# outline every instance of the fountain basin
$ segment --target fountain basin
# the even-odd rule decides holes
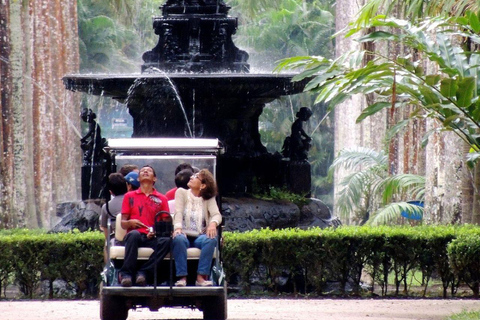
[[[246,96],[250,98],[259,99],[266,99],[270,101],[284,95],[290,95],[302,92],[309,79],[296,82],[291,81],[295,74],[248,74],[226,73],[204,74],[173,73],[169,74],[142,74],[134,75],[88,74],[68,75],[63,78],[66,89],[73,91],[83,92],[94,95],[102,95],[112,97],[121,101],[125,101],[128,96],[129,90],[134,83],[140,81],[146,85],[153,85],[164,84],[167,79],[170,79],[175,86],[180,90],[189,89],[196,89],[208,91],[214,96],[231,98],[234,95]]]

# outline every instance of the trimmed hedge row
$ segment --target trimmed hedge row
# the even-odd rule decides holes
[[[82,233],[78,232],[50,234],[36,230],[9,230],[0,232],[0,289],[4,290],[8,283],[14,283],[18,285],[22,293],[27,297],[32,298],[41,281],[47,280],[49,284],[49,298],[54,298],[53,285],[54,280],[62,279],[76,289],[76,297],[80,298],[86,294],[96,295],[100,281],[100,273],[103,267],[103,255],[104,235],[99,232],[88,232]]]
[[[349,287],[355,295],[360,293],[362,275],[368,274],[372,280],[370,289],[373,294],[375,286],[380,286],[383,295],[387,295],[388,284],[394,285],[396,296],[400,293],[409,294],[408,275],[415,271],[421,271],[425,294],[432,275],[441,280],[443,288],[443,296],[447,297],[448,288],[454,295],[461,281],[469,285],[477,298],[480,279],[480,227],[466,225],[461,226],[377,227],[342,227],[335,229],[314,229],[306,230],[289,229],[272,231],[268,229],[256,230],[244,233],[225,233],[224,259],[227,273],[231,282],[238,281],[244,292],[250,293],[253,278],[267,290],[278,291],[280,275],[288,275],[293,280],[293,291],[307,293],[326,294],[327,282],[338,281],[340,293],[344,295]],[[393,283],[389,283],[389,274],[393,279]]]
[[[327,294],[326,284],[333,281],[339,283],[341,293],[345,294],[350,287],[354,294],[360,294],[362,276],[368,274],[372,280],[371,292],[377,286],[381,287],[382,295],[387,295],[388,285],[394,285],[395,294],[409,294],[408,275],[415,271],[422,273],[425,292],[432,276],[442,281],[443,296],[447,297],[448,289],[454,295],[460,283],[464,283],[470,287],[475,297],[479,296],[480,272],[480,227],[467,225],[459,226],[377,227],[342,227],[335,229],[317,229],[301,230],[295,229],[273,230],[267,229],[250,231],[245,233],[224,232],[223,257],[227,279],[240,285],[244,292],[250,293],[253,280],[260,284],[263,289],[273,292],[279,292],[279,279],[286,274],[293,280],[293,292]],[[37,230],[0,230],[0,291],[10,283],[16,283],[26,297],[33,297],[41,281],[47,281],[50,285],[49,298],[54,298],[53,281],[61,278],[75,288],[77,297],[96,296],[103,264],[104,235],[98,232],[48,234]]]

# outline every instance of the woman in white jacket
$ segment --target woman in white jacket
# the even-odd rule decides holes
[[[215,198],[217,191],[216,183],[211,172],[206,169],[202,169],[191,177],[188,183],[189,190],[179,188],[175,194],[174,229],[172,247],[172,251],[175,262],[176,270],[176,276],[180,278],[175,284],[177,286],[186,286],[187,282],[187,248],[194,247],[201,249],[197,273],[196,286],[211,286],[213,281],[208,281],[214,251],[217,244],[217,228],[223,220]]]

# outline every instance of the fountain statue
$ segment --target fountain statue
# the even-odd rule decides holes
[[[161,7],[163,16],[153,18],[153,29],[158,38],[157,46],[143,54],[142,74],[133,75],[69,75],[63,78],[66,89],[97,95],[109,96],[126,104],[133,121],[133,137],[172,137],[217,138],[224,144],[225,152],[219,159],[217,171],[219,188],[224,196],[239,196],[250,193],[259,185],[265,189],[271,186],[293,186],[292,191],[309,196],[311,187],[310,166],[290,166],[290,160],[279,153],[270,154],[262,143],[258,126],[259,118],[266,104],[284,95],[290,95],[302,92],[309,79],[292,83],[293,74],[251,74],[248,53],[236,47],[232,39],[237,29],[238,19],[228,15],[229,8],[222,0],[169,0]],[[308,164],[305,151],[300,157]],[[308,119],[303,116],[296,121],[304,121]],[[292,182],[291,179],[303,181]]]
[[[83,152],[82,171],[82,200],[102,198],[105,198],[104,191],[104,185],[106,181],[107,173],[106,169],[107,167],[108,156],[104,150],[107,144],[105,138],[102,138],[101,133],[101,128],[95,120],[97,115],[90,109],[84,108],[81,113],[81,117],[84,122],[88,123],[89,128],[87,133],[82,137],[80,141]]]

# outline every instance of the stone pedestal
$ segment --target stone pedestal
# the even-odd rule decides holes
[[[286,166],[286,177],[288,190],[294,193],[298,194],[305,195],[305,197],[310,198],[311,192],[311,168],[310,164],[306,161],[289,161]]]

